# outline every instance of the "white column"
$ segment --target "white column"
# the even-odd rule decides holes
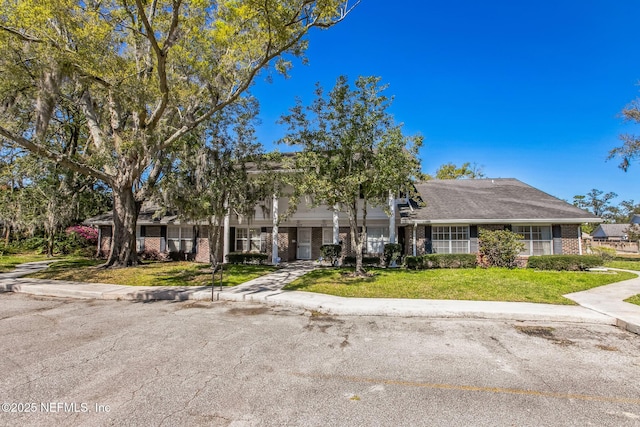
[[[581,227],[579,224],[578,229],[578,241],[579,255],[583,255],[582,238],[582,234]]]
[[[333,212],[333,244],[339,244],[339,224],[338,209],[337,205],[334,205]]]
[[[417,254],[417,222],[413,227],[412,246],[412,252],[413,256],[416,256]]]
[[[230,218],[229,209],[227,208],[223,221],[223,263],[227,263],[227,256],[230,252]],[[210,242],[211,245],[214,242]]]
[[[272,219],[273,223],[272,234],[272,264],[276,266],[279,262],[278,247],[278,197],[274,193],[272,201]]]
[[[393,244],[397,243],[396,238],[396,224],[395,220],[396,212],[396,207],[395,198],[393,192],[389,190],[389,207],[390,211],[389,224],[389,243]]]

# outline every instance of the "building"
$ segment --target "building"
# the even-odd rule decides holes
[[[509,229],[524,236],[526,247],[521,255],[564,254],[582,254],[580,223],[601,221],[597,217],[515,179],[481,179],[477,180],[434,180],[415,184],[415,193],[410,199],[390,197],[387,212],[381,207],[368,206],[366,254],[381,254],[386,243],[401,243],[404,254],[447,253],[476,253],[478,248],[478,232],[482,229]],[[271,262],[318,259],[322,244],[339,243],[343,245],[343,255],[352,253],[350,234],[347,215],[325,206],[313,207],[309,200],[302,200],[294,214],[282,217],[289,207],[288,197],[274,197],[256,206],[253,216],[245,218],[230,213],[226,218],[221,235],[222,251],[220,258],[231,252],[249,251],[267,253]],[[204,262],[208,261],[209,245],[205,226],[182,221],[175,215],[157,216],[158,206],[144,205],[138,220],[137,232],[138,250],[157,251],[161,253],[184,253],[187,257]],[[112,222],[111,212],[88,219],[87,223],[100,227],[99,251],[104,254],[109,251]]]

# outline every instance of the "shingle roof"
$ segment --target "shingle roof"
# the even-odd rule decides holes
[[[171,212],[167,212],[160,216],[160,207],[156,204],[152,202],[144,202],[139,213],[137,224],[140,225],[152,225],[171,224],[175,223],[179,225],[178,216]],[[109,225],[113,224],[113,211],[109,211],[90,218],[84,221],[85,224],[92,225]]]
[[[532,223],[539,222],[569,223],[600,222],[599,218],[568,203],[515,179],[503,179],[432,180],[416,184],[415,187],[424,202],[424,207],[412,203],[413,210],[408,207],[401,209],[403,223],[423,222],[428,223],[483,223],[516,222],[520,221]]]
[[[627,234],[626,231],[629,228],[630,224],[600,224],[594,231],[591,235],[595,238],[621,238]]]

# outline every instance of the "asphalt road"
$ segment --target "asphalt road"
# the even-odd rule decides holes
[[[0,294],[0,404],[0,425],[58,425],[179,426],[183,425],[244,426],[264,425],[361,426],[635,426],[640,425],[640,336],[609,326],[476,320],[364,317],[330,317],[308,312],[295,312],[239,303],[166,302],[140,303],[109,301],[87,301],[37,298],[16,294]]]

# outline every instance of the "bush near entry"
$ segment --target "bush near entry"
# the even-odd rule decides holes
[[[541,270],[572,271],[580,271],[604,265],[601,257],[592,255],[545,255],[543,256],[533,256],[529,257],[527,267],[529,268]]]
[[[264,264],[268,258],[268,255],[263,253],[250,253],[235,252],[227,254],[227,261],[232,264]]]
[[[376,266],[380,264],[380,258],[376,256],[363,256],[362,262],[364,266]],[[356,257],[354,256],[345,256],[343,260],[343,265],[346,266],[355,266],[356,262]]]
[[[429,255],[415,256],[406,256],[404,259],[404,266],[409,269],[424,269],[447,268],[476,268],[476,254],[427,254]]]
[[[509,230],[490,230],[480,229],[478,236],[478,264],[482,267],[500,267],[513,268],[517,267],[517,260],[518,256],[523,250],[525,245],[521,240],[525,237]]]

